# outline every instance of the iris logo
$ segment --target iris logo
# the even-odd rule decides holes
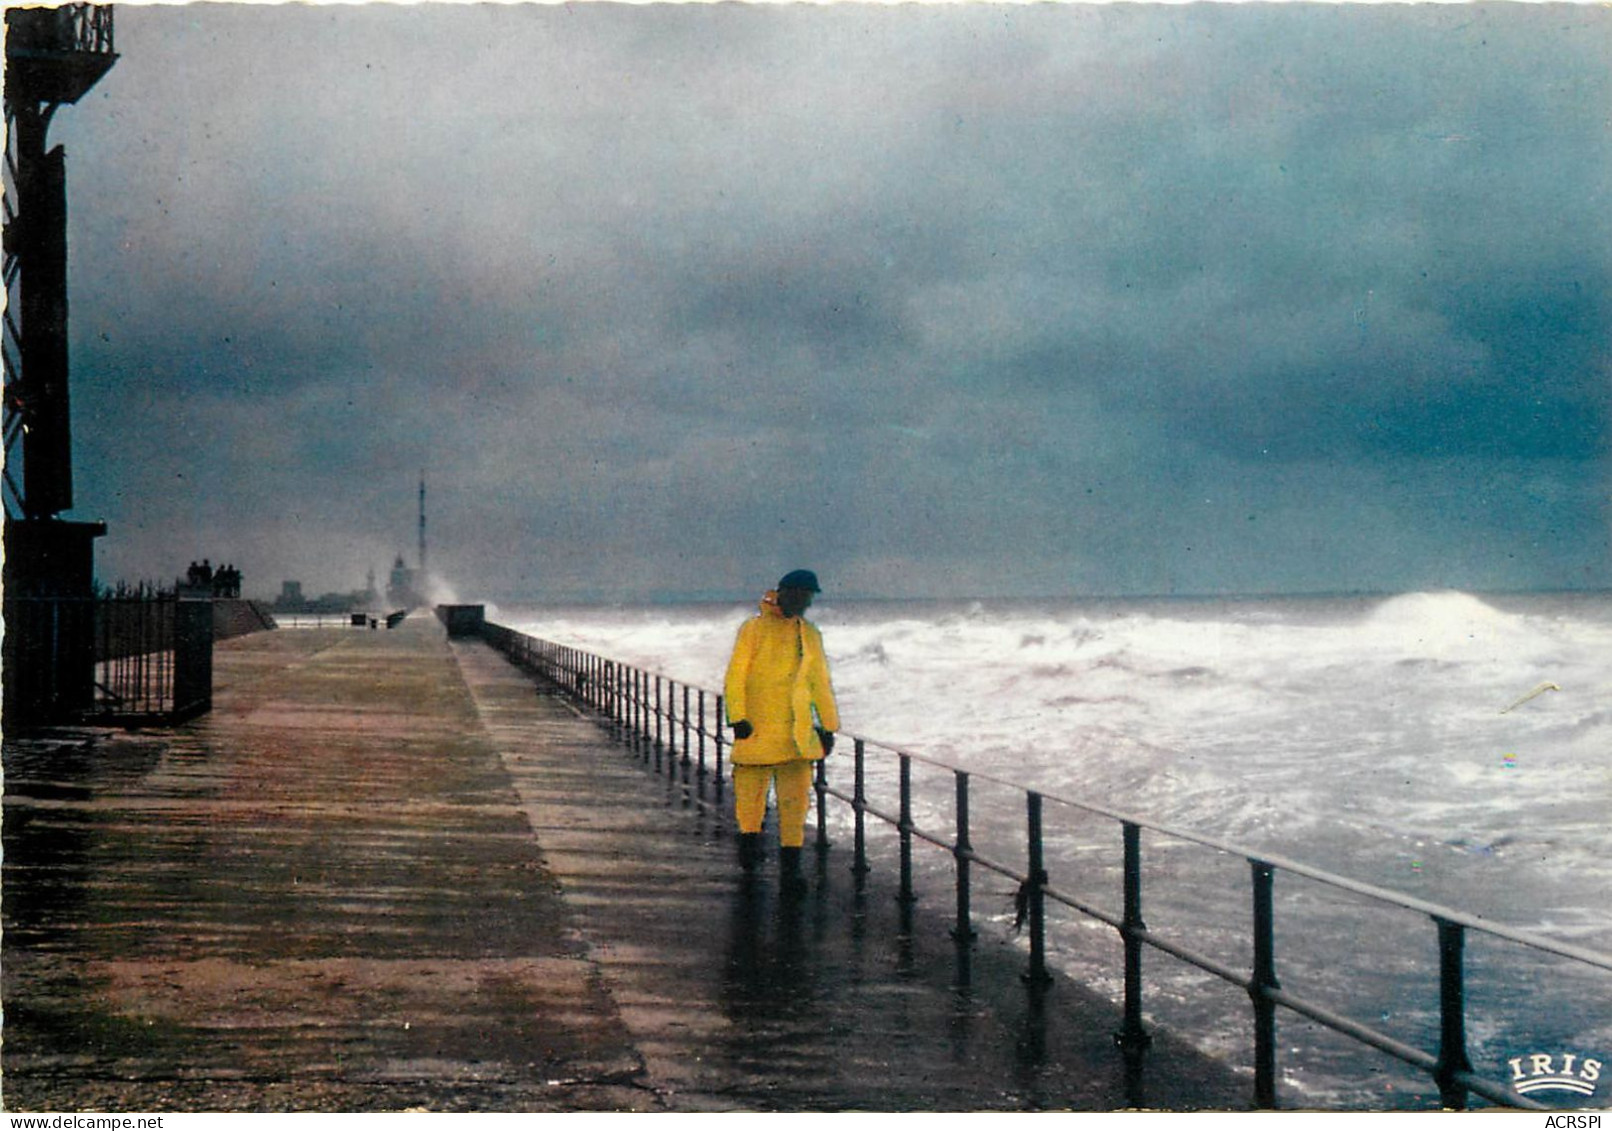
[[[1512,1071],[1512,1087],[1518,1093],[1524,1095],[1548,1091],[1564,1091],[1592,1097],[1597,1088],[1603,1063],[1599,1060],[1583,1057],[1570,1053],[1534,1053],[1526,1057],[1511,1058],[1508,1063]]]

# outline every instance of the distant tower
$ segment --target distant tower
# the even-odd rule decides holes
[[[422,469],[419,482],[418,533],[418,560],[419,584],[423,587],[425,583],[427,564],[426,522],[425,508],[426,490],[424,473]]]

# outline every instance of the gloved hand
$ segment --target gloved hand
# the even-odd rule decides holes
[[[815,728],[822,744],[823,752],[825,757],[831,753],[834,745],[835,735],[832,731],[820,726]]]
[[[732,727],[736,739],[748,739],[753,733],[754,728],[750,722],[744,718],[733,723]]]

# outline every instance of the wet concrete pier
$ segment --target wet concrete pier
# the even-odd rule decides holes
[[[984,932],[972,949],[966,987],[940,907],[902,922],[891,877],[853,878],[843,851],[816,859],[807,895],[781,899],[772,875],[741,883],[728,814],[672,776],[654,774],[561,699],[540,689],[480,641],[449,641],[434,620],[414,616],[392,631],[288,629],[225,641],[216,651],[214,711],[182,728],[151,732],[59,731],[7,738],[4,840],[4,1105],[8,1110],[969,1111],[1247,1108],[1249,1079],[1159,1033],[1140,1071],[1128,1068],[1112,1040],[1119,1014],[1109,1002],[1064,981],[1037,995],[1021,984],[1022,954]]]

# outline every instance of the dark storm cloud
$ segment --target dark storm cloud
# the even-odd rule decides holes
[[[54,127],[70,154],[79,512],[108,518],[102,572],[159,575],[202,553],[252,559],[263,590],[285,575],[334,588],[412,548],[415,475],[431,476],[433,563],[470,592],[746,592],[782,566],[810,562],[855,592],[1177,591],[1608,584],[1609,317],[1612,20],[1604,8],[1574,5],[579,6],[118,7],[119,65]]]

